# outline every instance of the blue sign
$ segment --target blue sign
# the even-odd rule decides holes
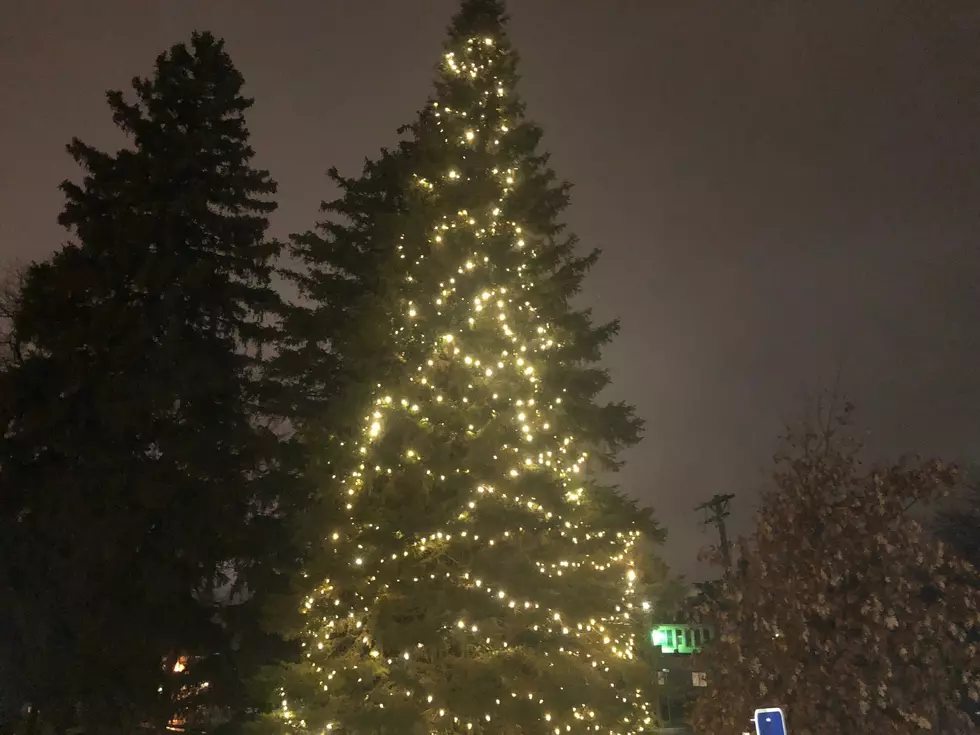
[[[787,735],[784,713],[781,708],[768,708],[755,710],[754,720],[757,735]]]

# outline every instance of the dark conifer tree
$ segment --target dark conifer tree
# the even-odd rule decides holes
[[[266,171],[254,168],[244,116],[252,102],[242,95],[243,80],[220,41],[204,32],[160,55],[152,77],[134,79],[132,100],[115,90],[107,95],[114,122],[132,144],[111,154],[74,139],[67,149],[86,173],[81,183],[63,183],[66,202],[60,221],[74,236],[50,261],[33,265],[26,274],[14,322],[20,355],[17,367],[4,372],[4,434],[0,442],[1,625],[17,642],[3,653],[3,665],[18,674],[19,697],[43,722],[60,730],[79,723],[91,732],[133,732],[136,725],[164,726],[177,710],[201,704],[195,692],[218,704],[240,697],[231,637],[239,633],[221,611],[228,598],[214,591],[229,582],[232,595],[262,593],[289,556],[280,527],[296,486],[293,449],[275,428],[285,396],[266,368],[282,306],[271,279],[280,246],[265,236],[276,187]]]
[[[278,624],[303,642],[300,660],[270,673],[276,709],[256,729],[354,735],[425,733],[640,733],[654,726],[650,689],[657,679],[637,655],[650,604],[664,580],[649,543],[663,535],[651,517],[597,478],[617,465],[616,452],[637,442],[642,426],[629,406],[595,402],[609,378],[597,365],[601,349],[617,332],[617,324],[597,325],[571,302],[598,253],[581,255],[559,221],[570,187],[557,181],[538,145],[542,131],[524,118],[524,106],[515,95],[516,57],[505,35],[503,4],[497,0],[465,0],[451,27],[433,98],[406,132],[406,142],[368,163],[359,179],[330,174],[342,191],[316,232],[295,239],[295,252],[310,268],[300,284],[314,306],[305,316],[311,346],[317,322],[335,327],[312,382],[340,386],[325,415],[305,424],[324,512],[312,515],[306,593]]]

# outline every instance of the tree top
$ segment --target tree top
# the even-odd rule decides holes
[[[461,7],[458,13],[454,16],[450,29],[450,34],[452,38],[467,37],[479,34],[500,34],[508,19],[502,0],[462,0]]]

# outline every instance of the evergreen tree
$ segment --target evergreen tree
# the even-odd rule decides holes
[[[1,628],[11,631],[16,644],[4,652],[6,667],[19,673],[20,697],[45,724],[62,730],[77,724],[99,732],[131,732],[138,724],[162,727],[177,710],[196,706],[191,691],[210,696],[215,704],[240,697],[231,638],[239,633],[220,615],[223,603],[214,589],[233,581],[233,593],[265,591],[277,564],[289,562],[281,520],[295,489],[293,448],[277,434],[275,418],[283,396],[264,365],[281,305],[272,283],[273,263],[281,247],[265,238],[275,185],[266,172],[253,167],[244,115],[252,101],[242,96],[243,81],[220,41],[205,32],[159,56],[153,77],[133,79],[134,100],[117,91],[107,94],[114,122],[133,143],[112,155],[74,139],[67,150],[86,172],[82,184],[63,183],[67,202],[59,220],[75,237],[49,261],[28,268],[14,321],[21,361],[3,377],[5,435],[0,440]]]
[[[17,364],[19,351],[16,336],[13,330],[13,320],[19,304],[23,271],[10,266],[0,276],[0,426],[8,426],[7,418],[12,396],[6,374]],[[0,723],[7,723],[18,716],[22,701],[18,696],[20,681],[19,671],[13,670],[8,652],[17,644],[16,631],[0,626]]]
[[[904,463],[867,470],[861,467],[856,446],[848,432],[850,409],[826,416],[819,426],[791,432],[788,449],[778,457],[773,490],[764,496],[754,534],[742,543],[738,571],[723,578],[715,596],[704,601],[701,615],[717,629],[696,665],[707,674],[708,685],[696,703],[693,720],[697,732],[740,733],[756,707],[785,706],[790,731],[814,735],[856,732],[895,735],[924,732],[963,734],[976,731],[969,718],[980,693],[978,646],[971,636],[980,624],[976,570],[947,553],[908,512],[913,505],[928,503],[945,495],[954,484],[954,471],[938,462]]]
[[[595,402],[609,378],[595,363],[618,325],[593,325],[590,314],[570,305],[597,253],[580,255],[558,219],[568,200],[568,185],[557,182],[538,146],[542,131],[524,118],[524,106],[515,95],[516,57],[504,33],[504,12],[499,0],[466,0],[451,26],[435,93],[398,149],[370,162],[357,180],[331,174],[342,191],[317,232],[295,239],[295,252],[311,269],[300,285],[314,305],[305,318],[308,327],[320,319],[337,327],[312,382],[341,387],[325,416],[306,424],[322,506],[309,530],[308,593],[294,618],[280,609],[276,624],[304,642],[301,658],[270,675],[279,684],[274,711],[256,729],[280,733],[285,723],[302,732],[336,731],[352,735],[426,733],[646,732],[652,725],[652,672],[638,659],[638,636],[645,636],[648,603],[662,582],[652,547],[663,535],[649,514],[597,479],[600,472],[617,468],[617,451],[638,441],[641,425],[629,406]],[[319,339],[311,329],[305,346]]]

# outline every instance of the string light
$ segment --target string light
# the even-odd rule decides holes
[[[351,470],[337,478],[347,514],[343,524],[324,535],[338,564],[336,578],[325,580],[301,606],[307,621],[304,649],[327,697],[342,688],[338,680],[364,691],[362,707],[383,710],[416,700],[432,733],[498,733],[513,708],[534,704],[542,732],[631,735],[649,730],[654,711],[641,692],[625,690],[614,674],[609,677],[610,695],[624,706],[609,718],[585,701],[563,711],[543,693],[517,689],[487,700],[480,715],[454,714],[450,698],[417,673],[439,665],[441,645],[460,645],[489,660],[529,647],[531,653],[560,669],[563,659],[608,674],[637,656],[636,621],[649,604],[636,599],[637,574],[632,558],[640,531],[593,528],[584,519],[590,454],[571,432],[561,390],[548,381],[549,354],[563,348],[564,333],[532,304],[534,261],[540,255],[534,237],[508,216],[510,199],[522,180],[522,161],[508,159],[499,137],[510,133],[515,120],[501,120],[507,83],[495,71],[509,52],[502,40],[484,34],[467,39],[444,56],[445,81],[465,80],[482,100],[469,114],[437,99],[432,105],[435,130],[443,141],[457,141],[459,162],[434,180],[416,175],[415,184],[434,202],[452,198],[452,189],[474,176],[468,154],[479,145],[497,161],[486,173],[498,196],[479,207],[441,216],[431,227],[426,244],[414,247],[405,237],[397,247],[400,258],[408,261],[403,318],[395,320],[391,343],[402,357],[415,356],[403,380],[377,388],[358,439],[351,445]],[[428,582],[451,585],[485,601],[491,614],[472,612],[418,634],[427,640],[391,649],[377,609],[390,596],[431,588]],[[372,488],[382,479],[400,476],[410,468],[420,468],[430,485],[458,499],[458,506],[422,534],[377,526]],[[435,473],[424,444],[402,447],[396,460],[385,447],[390,431],[422,437],[440,429],[447,433],[461,420],[459,433],[483,447],[494,437],[504,437],[492,450],[493,461],[477,469],[464,464]],[[604,600],[574,601],[579,607],[595,602],[595,615],[573,616],[528,594],[559,581],[605,578],[621,585],[621,596],[606,610]],[[492,553],[503,559],[537,543],[563,549],[564,558],[531,562],[541,579],[516,592],[493,573],[507,567],[481,563],[478,575],[471,562]],[[282,691],[280,717],[295,730],[307,729]],[[458,254],[441,280],[433,280],[433,267],[422,262],[427,254],[439,253],[439,263]],[[553,496],[536,498],[529,487],[559,488]],[[537,633],[538,644],[523,644],[520,631]],[[327,722],[321,729],[344,732],[344,722]],[[511,527],[499,527],[504,514],[514,519]],[[502,258],[499,243],[506,243],[509,254]],[[435,288],[428,296],[421,290],[430,282]]]

